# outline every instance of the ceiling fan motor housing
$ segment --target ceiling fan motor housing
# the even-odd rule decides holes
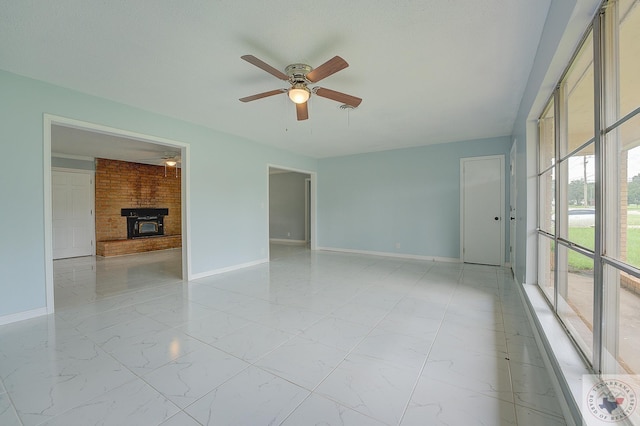
[[[306,79],[306,75],[314,69],[310,65],[297,63],[289,65],[285,68],[285,72],[289,77],[289,79],[292,84],[299,83],[308,83],[310,82]]]

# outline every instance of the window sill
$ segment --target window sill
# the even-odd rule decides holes
[[[527,313],[533,329],[536,341],[541,351],[542,355],[558,394],[565,397],[559,399],[568,425],[573,424],[583,424],[581,412],[584,376],[593,374],[580,353],[549,306],[546,299],[537,285],[525,284],[521,286],[523,301],[528,308]]]

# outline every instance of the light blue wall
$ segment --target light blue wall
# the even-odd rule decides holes
[[[516,229],[516,248],[515,277],[521,282],[535,283],[537,279],[536,274],[536,196],[537,120],[601,2],[601,0],[552,0],[534,62],[515,122],[512,138],[517,140],[516,147],[517,214]]]
[[[318,209],[319,247],[456,259],[460,258],[460,158],[504,154],[507,169],[510,146],[509,137],[451,143],[318,160]],[[508,174],[505,169],[505,182],[508,189]],[[508,190],[506,190],[506,205],[508,206]],[[508,233],[505,242],[508,248]],[[400,248],[396,249],[396,243],[400,243]]]
[[[4,163],[0,186],[1,213],[0,228],[0,317],[45,307],[45,260],[44,237],[44,212],[43,143],[43,114],[47,113],[138,133],[156,136],[189,144],[192,152],[188,168],[191,183],[191,201],[188,218],[191,228],[191,268],[194,275],[264,259],[268,252],[268,227],[267,223],[268,195],[268,163],[315,172],[317,160],[278,150],[188,123],[0,71],[0,115],[1,141],[4,157],[12,160]],[[15,218],[19,218],[21,226],[16,226]]]

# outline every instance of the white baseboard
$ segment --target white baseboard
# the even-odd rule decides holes
[[[199,273],[193,274],[189,277],[189,281],[207,277],[210,276],[220,274],[237,270],[269,262],[269,259],[265,258],[254,261],[223,268],[213,270]]]
[[[0,316],[0,325],[3,325],[11,323],[25,320],[35,318],[40,316],[47,315],[47,307],[21,312],[15,314]]]
[[[461,259],[455,258],[438,257],[430,256],[414,255],[401,253],[381,252],[373,251],[359,250],[339,248],[325,247],[318,247],[317,250],[330,251],[348,253],[368,255],[398,258],[415,260],[436,261],[443,262],[460,263]]]
[[[297,245],[305,245],[307,242],[303,240],[299,240],[283,239],[269,238],[270,243],[284,244]]]

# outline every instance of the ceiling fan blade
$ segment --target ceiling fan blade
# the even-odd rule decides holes
[[[349,66],[347,62],[343,58],[336,56],[316,68],[310,72],[306,75],[306,79],[314,83],[319,81]]]
[[[308,107],[307,102],[305,102],[301,104],[296,104],[296,106],[297,120],[300,121],[308,119]]]
[[[314,89],[314,93],[319,96],[333,100],[353,107],[358,107],[362,101],[362,99],[357,97],[346,94],[332,90],[324,88],[319,87]]]
[[[239,100],[243,102],[248,102],[279,94],[287,92],[287,89],[277,89],[271,91],[265,92],[258,94],[246,97],[240,98]]]
[[[290,80],[288,76],[279,70],[273,67],[261,60],[252,55],[245,55],[240,58],[267,72],[280,79],[285,81]]]

